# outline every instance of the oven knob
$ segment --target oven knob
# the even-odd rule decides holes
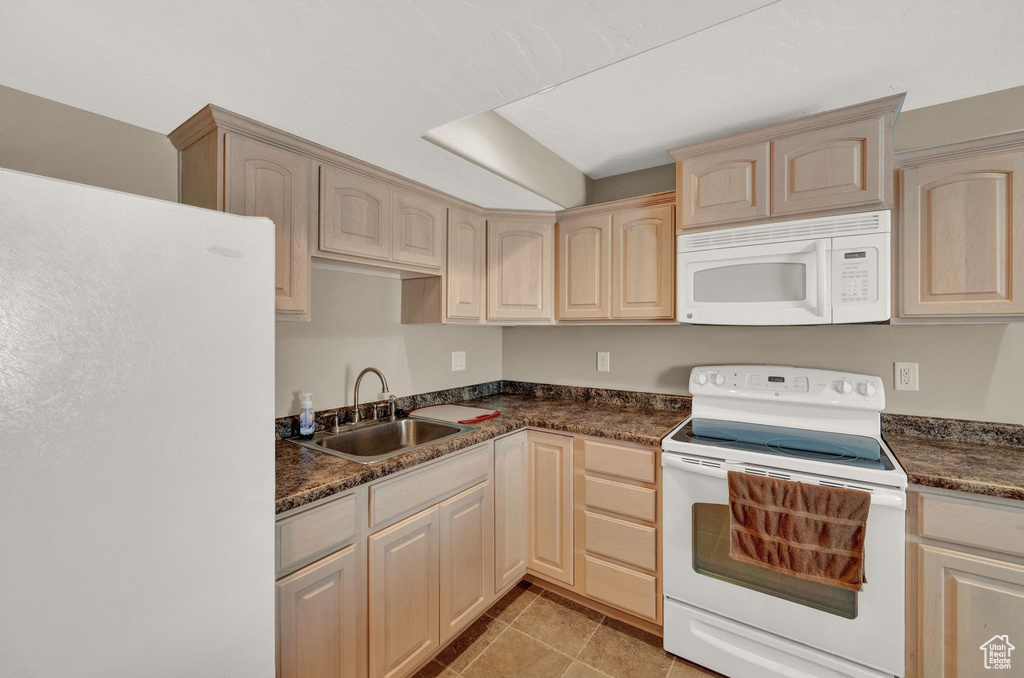
[[[724,375],[719,373],[715,373],[711,375],[711,379],[714,385],[719,386],[723,385],[726,381]]]
[[[696,384],[702,386],[707,383],[708,379],[707,375],[702,372],[696,375],[695,380]]]
[[[877,390],[875,386],[869,382],[865,381],[866,382],[861,382],[858,386],[858,391],[861,395],[869,397],[876,395]]]
[[[843,395],[849,394],[853,391],[853,387],[850,383],[845,380],[841,380],[835,383],[834,387],[837,392]]]

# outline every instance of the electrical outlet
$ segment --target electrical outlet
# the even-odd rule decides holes
[[[464,371],[466,368],[466,356],[465,351],[452,352],[452,371]]]
[[[606,372],[610,371],[610,352],[597,352],[597,371]]]
[[[894,365],[894,390],[919,391],[918,363],[895,362]]]

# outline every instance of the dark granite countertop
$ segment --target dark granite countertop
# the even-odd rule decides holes
[[[1024,447],[983,442],[978,442],[911,435],[886,433],[883,437],[907,473],[909,482],[913,484],[1018,500],[1024,500]]]
[[[633,405],[535,395],[496,394],[461,402],[456,404],[501,410],[501,416],[481,423],[477,429],[372,464],[361,464],[305,448],[285,440],[277,440],[276,483],[276,513],[281,513],[351,488],[525,427],[533,427],[654,446],[660,445],[660,439],[689,414],[689,409],[658,409]]]

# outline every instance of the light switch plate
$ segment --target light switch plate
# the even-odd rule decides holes
[[[465,351],[456,351],[452,353],[452,371],[464,371],[466,368],[466,356]]]
[[[919,391],[918,363],[900,362],[894,363],[894,390]]]
[[[597,371],[606,372],[610,371],[610,352],[597,352]]]

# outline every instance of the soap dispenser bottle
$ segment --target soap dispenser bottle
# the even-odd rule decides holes
[[[302,396],[302,408],[299,417],[299,437],[304,438],[312,438],[315,428],[315,415],[311,399],[312,393],[304,393]]]

